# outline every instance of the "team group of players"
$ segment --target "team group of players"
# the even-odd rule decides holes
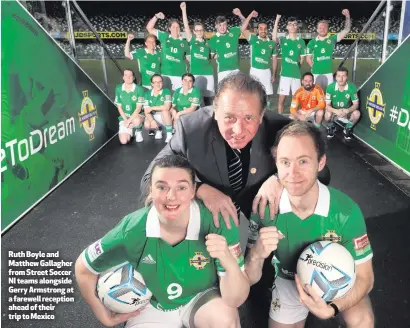
[[[351,29],[350,12],[346,9],[341,12],[346,18],[344,29],[336,34],[328,35],[328,21],[320,21],[317,26],[317,36],[306,45],[304,40],[297,36],[298,22],[295,17],[290,17],[287,22],[288,33],[282,37],[278,37],[278,27],[281,16],[277,14],[270,40],[267,23],[259,22],[256,35],[248,29],[250,21],[259,15],[254,10],[245,18],[237,7],[232,12],[242,20],[242,26],[228,28],[226,17],[218,16],[215,23],[217,31],[209,40],[205,39],[205,28],[201,22],[194,22],[192,32],[188,22],[186,4],[181,2],[181,6],[185,35],[185,39],[180,36],[181,29],[178,20],[170,19],[168,25],[169,33],[156,29],[155,25],[158,19],[166,19],[162,12],[157,13],[148,23],[146,27],[149,33],[145,40],[145,47],[131,51],[130,43],[134,36],[130,34],[125,45],[125,57],[138,60],[138,65],[141,75],[141,86],[135,84],[135,77],[132,70],[124,70],[123,84],[117,86],[115,102],[119,111],[119,135],[121,143],[128,143],[134,134],[137,142],[143,142],[142,130],[144,125],[156,139],[162,139],[164,130],[166,134],[165,143],[172,137],[173,127],[180,116],[191,113],[203,105],[211,105],[216,86],[211,59],[216,57],[218,82],[231,73],[239,70],[239,38],[242,34],[250,44],[251,54],[249,75],[256,77],[264,86],[267,94],[271,99],[277,68],[277,44],[280,45],[282,60],[278,91],[279,97],[278,112],[283,114],[285,97],[293,94],[289,117],[298,120],[311,120],[319,128],[324,118],[328,138],[333,138],[335,129],[334,121],[343,122],[345,139],[351,139],[352,129],[360,117],[359,105],[356,86],[348,80],[348,71],[343,67],[338,68],[334,75],[332,71],[332,55],[336,43],[343,39]],[[301,77],[301,66],[305,58],[312,70]],[[162,51],[156,51],[156,39],[161,43]],[[189,64],[189,73],[187,73],[187,60]]]

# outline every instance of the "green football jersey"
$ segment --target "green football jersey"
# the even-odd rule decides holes
[[[186,95],[184,95],[182,86],[176,90],[173,95],[172,102],[172,106],[176,105],[176,110],[179,112],[186,108],[191,108],[192,104],[196,105],[200,105],[201,98],[200,89],[196,87],[191,88]]]
[[[159,30],[157,30],[157,37],[160,42],[162,47],[161,56],[162,59],[161,64],[161,75],[176,76],[181,77],[187,70],[185,60],[185,56],[190,54],[189,46],[186,40],[181,37],[177,39],[172,38],[170,34]]]
[[[231,70],[239,69],[239,52],[238,48],[239,40],[241,33],[240,27],[232,27],[223,35],[219,34],[219,32],[212,36],[209,42],[211,50],[211,53],[217,53],[217,60],[218,67],[217,71],[220,72]]]
[[[160,59],[160,53],[156,51],[152,54],[148,52],[147,48],[140,48],[130,52],[134,59],[138,61],[139,69],[141,73],[142,79],[142,85],[146,87],[151,87],[151,82],[150,80],[152,75],[156,74],[160,74],[160,68],[161,64]]]
[[[144,107],[153,107],[160,106],[164,105],[164,103],[172,101],[171,92],[169,89],[165,88],[164,87],[158,95],[154,95],[154,90],[149,90],[145,92],[144,99]],[[153,115],[156,112],[152,112]]]
[[[319,182],[319,196],[315,211],[311,216],[303,220],[296,216],[292,211],[291,204],[286,189],[283,190],[279,206],[279,214],[272,220],[269,219],[269,207],[267,206],[265,212],[265,219],[261,219],[258,214],[253,214],[250,219],[248,243],[248,247],[253,247],[258,238],[259,230],[263,227],[270,226],[274,226],[286,237],[279,241],[277,249],[275,252],[274,263],[277,264],[277,274],[284,279],[294,279],[298,259],[303,250],[312,243],[322,240],[327,240],[340,243],[348,250],[357,264],[363,263],[373,257],[371,245],[367,236],[365,221],[359,206],[350,198],[345,194],[335,189],[325,186]]]
[[[82,255],[84,263],[91,272],[98,274],[121,263],[128,262],[143,276],[146,285],[153,295],[151,303],[155,308],[165,311],[174,310],[186,304],[199,293],[218,284],[218,275],[222,276],[226,273],[219,261],[210,257],[205,244],[205,237],[211,233],[218,234],[224,236],[240,268],[244,271],[244,261],[239,242],[239,230],[232,221],[232,229],[227,229],[221,216],[221,228],[214,227],[212,214],[201,201],[192,201],[190,211],[190,221],[188,226],[186,238],[179,243],[173,246],[161,239],[160,224],[157,211],[154,207],[141,209],[126,216],[116,227],[86,249]]]
[[[298,37],[294,41],[288,36],[280,38],[280,45],[281,49],[282,59],[281,71],[280,76],[300,79],[301,77],[300,69],[299,64],[300,60],[300,56],[305,56],[306,46],[304,40]]]
[[[116,86],[115,93],[115,104],[121,105],[125,115],[128,118],[133,114],[138,104],[144,104],[144,91],[142,87],[133,83],[132,91],[128,92],[125,89],[125,84],[121,84]],[[124,121],[121,115],[118,117],[119,121]]]
[[[332,74],[332,57],[335,45],[337,42],[337,34],[332,34],[334,35],[328,36],[324,40],[319,40],[317,36],[309,42],[307,48],[307,55],[312,55],[312,59],[313,63],[312,68],[312,74]]]
[[[213,75],[213,70],[210,59],[210,47],[208,41],[206,40],[201,41],[197,40],[195,35],[192,36],[190,43],[190,73],[194,75]]]
[[[248,42],[251,47],[251,67],[258,69],[269,69],[272,67],[272,63],[271,58],[276,55],[276,50],[275,43],[269,39],[265,40],[262,39],[258,36],[254,34],[250,34]]]
[[[326,102],[331,104],[332,107],[336,109],[346,109],[352,106],[354,101],[355,102],[359,101],[356,87],[353,83],[349,82],[345,85],[344,90],[340,91],[338,87],[337,82],[334,82],[327,87],[326,92]]]

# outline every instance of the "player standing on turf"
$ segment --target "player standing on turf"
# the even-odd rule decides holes
[[[223,327],[240,328],[238,308],[246,299],[249,293],[249,281],[244,270],[244,261],[240,246],[239,231],[230,218],[231,229],[227,228],[223,221],[220,228],[215,228],[212,214],[201,201],[195,199],[195,172],[186,159],[173,154],[157,161],[151,171],[149,202],[146,206],[128,215],[108,233],[88,247],[78,258],[75,265],[75,275],[82,295],[91,308],[98,320],[105,326],[115,326],[126,321],[125,328],[150,327],[165,327],[169,328],[194,327],[218,328]],[[115,314],[108,310],[99,299],[95,292],[99,274],[104,271],[127,261],[142,275],[147,287],[154,294],[150,301],[142,310],[127,314]]]
[[[200,103],[201,96],[199,88],[193,86],[195,81],[195,77],[190,73],[185,73],[182,77],[182,87],[177,89],[173,95],[171,113],[174,129],[176,126],[176,124],[180,116],[188,114],[193,112],[199,107]]]
[[[209,42],[204,39],[204,25],[200,22],[195,22],[193,28],[194,35],[192,35],[189,25],[186,8],[186,3],[182,2],[180,6],[181,7],[184,26],[185,36],[190,46],[190,73],[194,75],[195,79],[194,86],[200,89],[201,95],[203,98],[205,106],[211,105],[215,92],[215,87],[213,71],[210,58],[210,49]]]
[[[145,39],[145,48],[140,48],[130,52],[130,42],[134,39],[134,35],[129,34],[126,42],[125,47],[124,53],[126,57],[130,59],[134,59],[138,61],[139,70],[141,74],[141,84],[146,90],[151,89],[151,84],[150,79],[153,74],[160,74],[160,53],[156,51],[156,36],[149,34]]]
[[[209,42],[211,50],[211,55],[215,58],[217,63],[218,83],[226,76],[235,71],[239,71],[239,38],[241,34],[241,30],[239,26],[236,26],[228,29],[226,17],[222,16],[218,16],[216,19],[215,24],[217,30],[216,34],[212,36]],[[239,17],[242,23],[245,19],[238,8],[233,9],[233,14]]]
[[[359,100],[356,86],[352,83],[348,81],[348,70],[344,67],[339,67],[336,72],[336,81],[328,86],[326,90],[326,106],[325,121],[328,122],[327,133],[327,138],[333,138],[335,129],[334,121],[339,121],[345,124],[344,133],[344,137],[347,141],[351,139],[353,126],[357,123],[361,115],[359,109]]]
[[[187,70],[185,59],[189,54],[189,46],[186,40],[180,36],[180,25],[177,19],[170,19],[168,25],[170,34],[156,29],[154,27],[158,19],[164,19],[165,15],[161,12],[159,12],[149,21],[146,27],[149,33],[155,35],[160,42],[162,47],[161,54],[161,73],[164,79],[164,87],[174,91],[181,86],[181,76],[188,71]]]
[[[271,71],[272,66],[276,71],[277,63],[276,50],[275,43],[268,38],[268,31],[267,24],[262,22],[258,23],[257,29],[258,33],[257,35],[253,34],[248,30],[248,26],[252,18],[256,18],[259,14],[255,11],[252,11],[250,15],[246,18],[241,27],[241,31],[251,47],[251,66],[249,74],[256,77],[263,85],[269,98],[273,95],[273,90],[272,83],[274,83],[275,78]],[[270,102],[268,101],[267,107],[270,108]]]
[[[283,112],[285,98],[290,94],[294,95],[296,91],[301,87],[301,76],[300,67],[304,61],[306,44],[304,40],[296,35],[298,28],[298,23],[295,17],[289,17],[287,24],[288,35],[279,38],[277,35],[279,22],[281,15],[277,15],[276,18],[272,35],[272,40],[280,44],[281,52],[282,56],[280,78],[278,89],[279,98],[278,107],[278,112],[282,114]]]
[[[155,130],[155,139],[162,139],[162,133],[160,126],[165,128],[166,132],[166,138],[165,142],[168,143],[172,136],[172,120],[170,111],[171,105],[171,92],[168,88],[163,88],[163,80],[162,76],[158,74],[154,74],[151,78],[151,82],[152,90],[146,91],[144,98],[144,112],[146,117],[145,124],[145,128]]]
[[[343,9],[342,14],[346,17],[345,24],[345,28],[338,33],[330,36],[328,34],[328,22],[324,20],[320,21],[317,26],[317,30],[318,36],[309,42],[307,48],[307,62],[312,68],[312,72],[314,76],[315,83],[320,84],[323,90],[326,90],[326,88],[329,84],[333,83],[332,62],[334,48],[336,43],[342,40],[349,32],[351,28],[351,23],[350,14],[348,9]],[[318,76],[324,75],[324,80],[321,76],[318,80]]]
[[[248,245],[251,249],[247,254],[245,265],[251,284],[258,282],[261,277],[264,260],[274,251],[274,260],[277,275],[272,290],[272,301],[269,313],[269,328],[303,328],[309,312],[323,320],[336,316],[340,312],[348,328],[374,328],[374,318],[368,293],[373,289],[374,277],[372,262],[373,252],[367,235],[364,217],[358,205],[347,195],[335,189],[321,184],[317,179],[317,175],[326,163],[326,141],[319,130],[310,123],[294,121],[279,131],[272,151],[278,170],[278,178],[284,187],[279,204],[279,212],[273,220],[269,220],[269,205],[265,211],[265,219],[261,219],[258,214],[253,214],[250,220]],[[320,240],[329,240],[327,236],[330,232],[339,238],[339,243],[347,249],[355,260],[356,281],[353,287],[347,294],[328,305],[315,291],[310,285],[302,286],[296,273],[298,257],[307,245]]]
[[[119,137],[121,144],[127,144],[130,140],[133,134],[133,128],[136,128],[135,137],[137,142],[143,142],[142,130],[144,119],[143,115],[141,115],[141,110],[144,103],[144,92],[141,86],[134,84],[135,77],[132,70],[125,69],[123,73],[123,79],[124,83],[117,86],[115,90],[115,103],[117,106],[120,116],[118,117],[119,121]]]

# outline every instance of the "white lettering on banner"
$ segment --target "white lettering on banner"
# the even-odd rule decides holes
[[[31,131],[29,139],[24,139],[20,140],[16,139],[9,141],[5,144],[5,149],[1,149],[1,172],[8,170],[7,163],[3,163],[8,157],[11,161],[11,166],[16,166],[16,154],[14,145],[17,144],[17,152],[18,156],[17,160],[21,163],[38,152],[43,148],[47,148],[47,138],[50,145],[54,144],[63,139],[67,136],[75,132],[75,123],[74,118],[70,118],[65,121],[57,123],[58,131],[55,125],[46,128],[42,131],[38,130]],[[57,131],[58,140],[55,135]],[[6,150],[7,151],[9,156],[7,156]]]
[[[402,108],[401,109],[401,110],[399,114],[399,117],[397,123],[400,126],[405,127],[409,121],[409,112],[406,110]],[[404,122],[401,122],[402,113],[403,115],[404,113],[406,118],[405,118]],[[409,125],[409,130],[410,128],[410,123]]]
[[[393,106],[390,110],[390,121],[394,123],[397,119],[397,125],[404,128],[407,126],[410,131],[410,115],[409,110],[403,109],[405,108],[400,108],[400,112],[397,106]]]

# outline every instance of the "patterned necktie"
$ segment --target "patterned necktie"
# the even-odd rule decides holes
[[[234,155],[228,164],[228,175],[230,184],[235,193],[238,193],[242,188],[243,181],[242,180],[242,163],[239,155],[239,151],[234,149],[232,149]],[[240,208],[238,204],[234,201],[234,204],[237,210],[239,215]]]

